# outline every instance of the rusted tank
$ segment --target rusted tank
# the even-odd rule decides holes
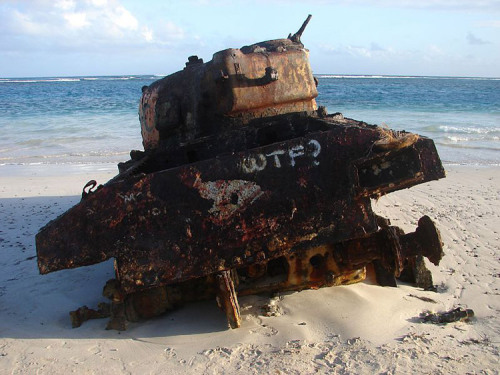
[[[325,109],[316,105],[317,85],[309,64],[308,53],[299,39],[311,16],[296,33],[290,37],[217,52],[207,64],[193,55],[184,69],[143,88],[139,111],[144,151],[131,151],[131,160],[119,165],[119,174],[102,186],[91,180],[84,188],[81,202],[41,229],[36,238],[39,270],[43,273],[94,264],[114,257],[116,277],[105,286],[104,293],[113,302],[94,310],[84,307],[71,313],[74,327],[90,317],[112,316],[108,328],[125,329],[126,322],[154,316],[193,300],[215,297],[233,329],[241,325],[237,295],[315,288],[359,282],[365,278],[367,266],[373,266],[380,285],[396,286],[395,278],[403,275],[423,287],[432,288],[432,281],[423,261],[424,256],[437,265],[443,254],[439,233],[431,219],[423,215],[414,233],[407,234],[373,212],[370,199],[418,184],[444,177],[445,173],[432,140],[410,133],[398,132],[346,118],[339,113],[328,115]]]

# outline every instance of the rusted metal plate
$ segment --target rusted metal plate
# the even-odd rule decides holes
[[[375,184],[360,187],[357,166],[360,159],[367,163],[366,152],[379,137],[376,129],[345,126],[337,126],[328,131],[313,133],[306,136],[220,157],[108,184],[89,196],[62,216],[42,229],[37,236],[38,262],[42,273],[96,263],[112,257],[116,258],[118,275],[124,290],[128,293],[144,288],[177,282],[276,258],[297,250],[341,241],[378,230],[376,220],[372,212],[368,196],[380,194],[379,187],[393,184],[392,189],[411,180],[412,184],[443,177],[443,172],[430,167],[424,162],[433,146],[432,141],[422,138],[409,147],[421,168],[414,171],[419,177],[403,175],[390,182],[390,172]]]
[[[218,82],[217,89],[218,98],[217,103],[218,112],[222,114],[233,115],[240,112],[246,112],[261,108],[267,108],[289,103],[306,102],[311,104],[309,110],[315,110],[315,99],[318,94],[312,72],[309,63],[308,53],[305,49],[285,50],[281,52],[269,51],[256,45],[254,49],[261,52],[244,54],[240,49],[228,49],[215,54],[212,61],[213,69],[223,72],[223,78]]]
[[[219,306],[225,313],[230,327],[233,328],[239,328],[241,325],[241,319],[240,310],[234,283],[231,275],[231,271],[220,271],[215,277],[217,286],[216,299]]]

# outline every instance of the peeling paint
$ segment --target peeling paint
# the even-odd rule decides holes
[[[204,182],[198,177],[193,185],[199,192],[202,198],[214,201],[213,206],[207,211],[211,214],[213,223],[220,223],[231,219],[236,214],[244,211],[264,194],[259,185],[252,181],[240,180],[221,180]]]

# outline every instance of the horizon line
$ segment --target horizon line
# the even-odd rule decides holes
[[[362,77],[373,78],[380,77],[403,78],[445,78],[468,79],[500,79],[500,76],[496,77],[492,76],[469,76],[425,75],[401,74],[379,74],[357,73],[314,73],[313,76],[331,76],[331,78],[354,77]],[[1,76],[0,80],[10,80],[17,79],[21,80],[30,79],[55,79],[60,78],[64,79],[111,77],[131,77],[129,78],[150,76],[151,77],[164,77],[176,73],[176,72],[168,74],[153,74],[149,73],[143,74],[116,74],[94,75],[63,75],[41,76]]]

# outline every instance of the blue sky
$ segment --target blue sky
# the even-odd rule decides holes
[[[311,64],[315,73],[473,76],[500,77],[500,0],[335,0],[288,1],[276,0],[254,1],[222,0],[149,1],[112,0],[0,0],[0,77],[145,74],[169,74],[183,68],[188,56],[196,54],[208,62],[215,52],[227,48],[236,48],[259,41],[287,37],[290,32],[295,33],[309,13],[313,17],[301,40],[310,51]]]

